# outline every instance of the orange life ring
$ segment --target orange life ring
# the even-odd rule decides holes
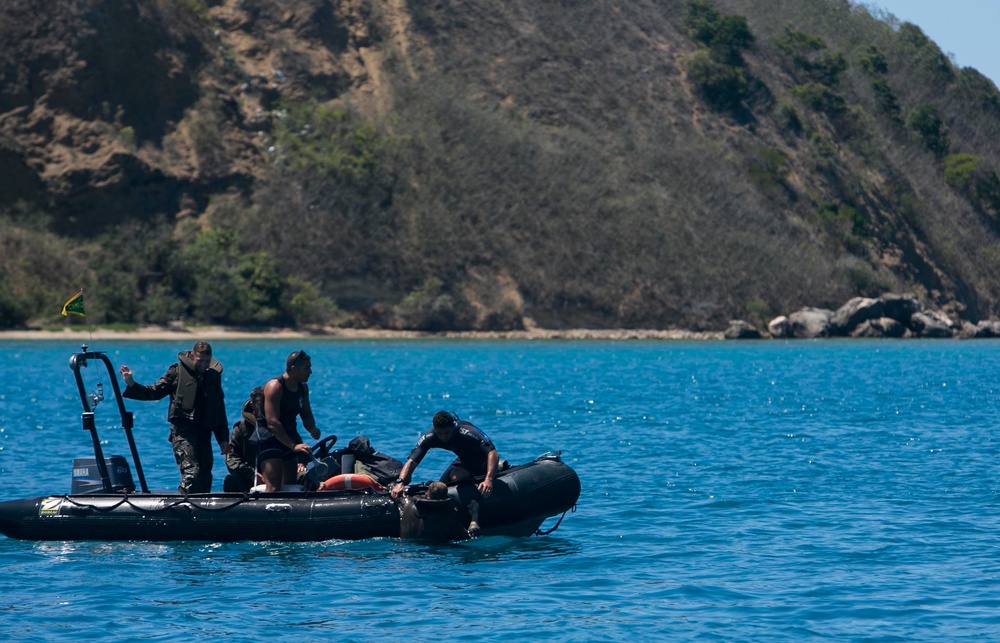
[[[320,484],[317,491],[331,491],[351,489],[364,489],[368,488],[383,492],[385,488],[375,480],[368,476],[360,474],[341,474],[332,477]]]

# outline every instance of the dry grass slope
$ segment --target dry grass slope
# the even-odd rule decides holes
[[[589,3],[266,0],[56,2],[46,11],[28,0],[10,0],[0,12],[0,169],[15,179],[0,187],[0,327],[45,324],[69,291],[86,285],[97,321],[139,323],[202,322],[511,332],[533,327],[721,330],[735,316],[757,323],[805,305],[835,307],[852,296],[911,290],[927,305],[970,320],[1000,316],[1000,93],[975,70],[958,69],[917,29],[843,0],[675,0]],[[36,256],[57,257],[73,270],[31,274]]]

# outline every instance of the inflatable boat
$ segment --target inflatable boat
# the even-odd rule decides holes
[[[125,408],[113,366],[105,353],[84,348],[69,359],[83,406],[82,425],[92,436],[95,457],[75,460],[71,492],[0,502],[0,534],[22,540],[185,541],[298,541],[353,540],[400,536],[400,508],[380,484],[356,489],[300,491],[185,494],[148,490],[132,433],[133,417]],[[508,468],[497,475],[490,495],[479,499],[474,481],[449,487],[449,495],[462,507],[478,499],[480,535],[526,536],[547,534],[557,528],[568,510],[574,509],[581,490],[579,476],[555,454],[546,454],[529,463]],[[103,389],[87,394],[80,369],[99,360],[108,370],[123,430],[128,441],[140,488],[135,490],[127,460],[122,455],[105,458],[96,428],[95,409],[103,397]],[[540,529],[545,520],[562,515],[554,527],[544,532]],[[412,485],[407,493],[418,494],[423,485]]]

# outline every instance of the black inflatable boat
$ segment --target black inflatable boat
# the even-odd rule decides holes
[[[388,492],[371,489],[328,491],[293,491],[274,493],[214,493],[183,495],[175,492],[150,492],[147,488],[132,433],[133,417],[125,408],[113,366],[105,353],[84,348],[69,359],[81,398],[83,427],[92,434],[95,458],[74,462],[74,491],[65,495],[51,495],[0,502],[0,534],[23,540],[191,541],[321,541],[333,539],[352,540],[400,536],[400,510]],[[480,535],[527,536],[546,533],[539,530],[546,518],[563,515],[575,506],[581,490],[579,477],[555,453],[501,472],[494,481],[493,492],[479,503]],[[104,457],[94,418],[96,405],[103,399],[103,390],[87,394],[80,369],[97,360],[106,366],[141,489],[134,491],[128,462],[121,456]],[[472,483],[450,487],[448,494],[463,506],[477,493]],[[89,474],[94,478],[89,487],[84,481]]]

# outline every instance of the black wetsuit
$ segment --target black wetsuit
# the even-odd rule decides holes
[[[420,463],[430,448],[439,448],[453,452],[458,456],[439,479],[444,483],[454,482],[465,477],[484,476],[487,472],[489,452],[495,451],[495,446],[486,434],[469,422],[459,421],[450,441],[446,442],[437,437],[432,429],[423,434],[408,457],[415,465]],[[466,475],[462,475],[463,469]]]

